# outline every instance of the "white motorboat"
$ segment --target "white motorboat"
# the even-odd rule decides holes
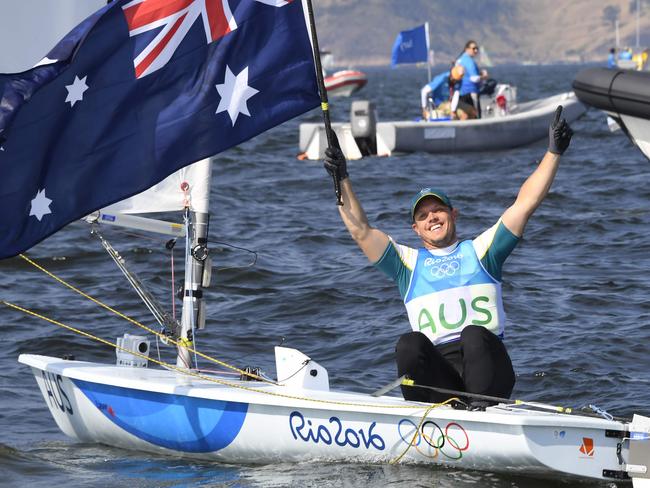
[[[333,97],[348,97],[362,88],[366,85],[368,80],[366,74],[357,70],[342,70],[336,72],[331,75],[325,76],[324,81],[328,96]]]
[[[371,114],[373,110],[367,110],[363,117],[359,117],[359,110],[351,109],[351,123],[338,123],[333,125],[347,159],[357,159],[366,155],[390,156],[395,153],[419,152],[442,153],[509,149],[531,143],[547,137],[549,124],[558,105],[564,106],[563,115],[570,123],[581,116],[586,110],[572,91],[520,104],[513,100],[505,103],[496,97],[482,97],[483,118],[470,120],[452,120],[447,119],[379,122]],[[300,127],[299,149],[304,158],[314,160],[323,159],[326,142],[323,129],[316,123],[302,123]],[[364,126],[359,130],[360,122]]]

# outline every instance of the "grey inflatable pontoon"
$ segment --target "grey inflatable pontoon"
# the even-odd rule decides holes
[[[650,72],[601,68],[591,68],[579,72],[572,84],[576,95],[583,103],[608,112],[650,119]]]
[[[584,103],[604,111],[622,128],[625,133],[639,148],[650,159],[650,73],[631,70],[600,68],[590,68],[579,72],[573,83],[573,87],[578,98]]]
[[[448,153],[508,149],[528,144],[547,137],[549,124],[558,105],[562,105],[564,109],[563,116],[570,122],[582,115],[586,109],[571,91],[545,98],[513,105],[506,114],[499,114],[496,110],[486,111],[491,105],[482,103],[486,116],[481,119],[470,120],[420,121],[395,121],[377,122],[376,117],[368,116],[363,128],[367,132],[371,127],[375,127],[371,137],[361,138],[357,136],[358,123],[365,120],[354,116],[357,111],[353,106],[351,112],[351,122],[333,124],[344,152],[348,159],[357,159],[366,155],[390,156],[394,153],[423,152],[436,153]],[[302,123],[300,127],[300,150],[302,159],[321,159],[325,153],[326,141],[323,125],[319,123]],[[372,114],[373,108],[365,108],[362,112]]]

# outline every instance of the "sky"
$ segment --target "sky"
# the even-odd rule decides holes
[[[0,0],[0,68],[0,72],[18,72],[30,68],[43,58],[46,53],[72,28],[89,15],[106,4],[106,0]]]

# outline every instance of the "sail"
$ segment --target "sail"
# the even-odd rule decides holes
[[[482,46],[479,46],[480,58],[481,63],[480,64],[485,67],[492,67],[494,66],[488,54],[486,49]]]
[[[27,70],[37,64],[52,47],[60,39],[71,29],[85,18],[107,4],[106,0],[67,0],[58,2],[43,0],[22,0],[18,2],[3,2],[0,20],[0,43],[3,47],[0,51],[0,72],[19,72]]]
[[[103,209],[101,213],[117,213],[128,214],[179,211],[188,206],[194,211],[208,213],[209,208],[209,194],[211,167],[210,159],[205,159],[181,169],[147,190],[141,193],[111,205]]]

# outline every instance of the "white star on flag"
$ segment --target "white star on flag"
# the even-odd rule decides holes
[[[215,85],[215,86],[222,98],[215,113],[218,114],[223,111],[227,111],[231,119],[233,127],[239,114],[250,115],[247,105],[247,101],[260,91],[248,86],[248,67],[245,67],[236,77],[227,65],[226,67],[224,83]]]
[[[46,197],[44,188],[43,190],[38,191],[36,196],[31,202],[30,216],[35,216],[40,222],[43,216],[52,213],[49,206],[52,200]]]
[[[80,79],[76,75],[72,85],[65,85],[68,92],[65,102],[70,102],[72,108],[77,101],[82,101],[84,92],[89,88],[86,83],[87,75]]]

